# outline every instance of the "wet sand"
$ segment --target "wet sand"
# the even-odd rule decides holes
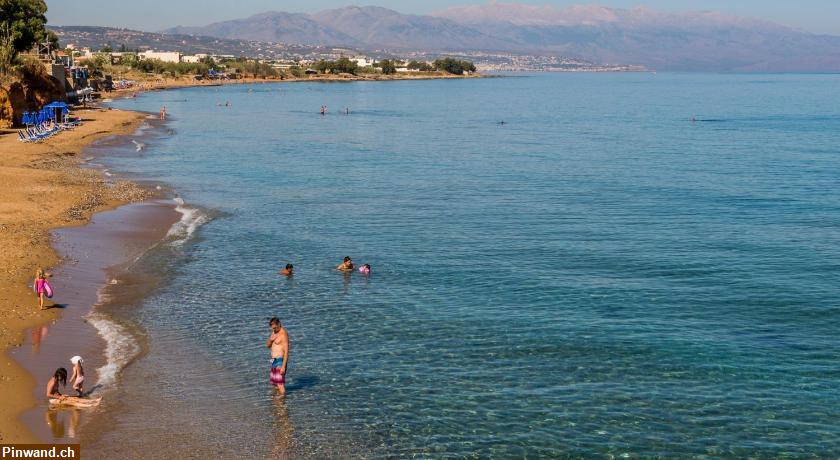
[[[0,442],[35,442],[39,439],[19,422],[18,415],[35,404],[32,391],[37,382],[7,352],[23,344],[25,330],[55,321],[60,315],[61,309],[55,308],[41,311],[30,286],[36,267],[55,268],[61,261],[51,245],[50,230],[57,228],[84,225],[94,212],[113,208],[122,204],[145,199],[148,195],[144,190],[127,181],[106,182],[99,171],[81,168],[82,150],[93,141],[108,136],[131,133],[140,125],[145,115],[127,111],[91,109],[73,112],[84,119],[84,125],[35,144],[24,144],[18,141],[16,131],[2,131],[0,137],[0,182],[3,186],[0,202],[0,319],[0,344],[4,351],[0,365],[0,394],[6,395],[0,402]],[[54,302],[62,302],[59,293]]]
[[[63,262],[54,272],[53,285],[56,293],[54,298],[61,307],[61,316],[49,324],[35,327],[26,334],[23,345],[10,353],[36,380],[32,393],[38,404],[23,414],[22,419],[40,440],[52,442],[79,442],[79,427],[100,410],[50,409],[44,398],[45,384],[57,367],[70,368],[69,357],[80,354],[84,359],[86,391],[93,391],[93,396],[104,396],[103,407],[108,406],[109,386],[113,383],[116,372],[142,351],[142,344],[124,344],[112,336],[107,343],[91,321],[91,311],[103,302],[109,287],[119,287],[120,274],[139,256],[164,237],[168,230],[180,217],[170,200],[154,200],[141,203],[127,205],[95,215],[88,226],[55,230],[57,248]],[[118,323],[102,325],[102,321],[109,321],[105,312],[92,314],[98,327],[115,334],[129,334]],[[145,292],[154,286],[153,280],[135,280],[133,292]],[[73,394],[70,387],[61,390],[66,394]]]

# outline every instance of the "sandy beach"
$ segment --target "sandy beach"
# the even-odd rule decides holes
[[[0,284],[0,344],[3,348],[2,373],[0,379],[0,392],[15,397],[5,397],[0,405],[0,442],[36,442],[37,438],[22,425],[17,416],[35,403],[32,390],[36,381],[10,357],[8,351],[23,344],[23,334],[27,329],[56,320],[60,314],[60,309],[52,308],[41,311],[29,286],[36,267],[55,268],[61,261],[52,245],[50,232],[57,228],[83,225],[88,222],[93,213],[146,198],[148,193],[136,185],[126,181],[118,181],[112,186],[107,185],[101,173],[93,169],[81,167],[83,149],[92,142],[107,136],[131,133],[138,127],[145,115],[126,111],[95,109],[74,111],[84,120],[84,125],[35,144],[23,144],[18,141],[16,131],[6,131],[0,138],[0,180],[3,184],[3,193],[0,205],[0,263],[3,267]]]

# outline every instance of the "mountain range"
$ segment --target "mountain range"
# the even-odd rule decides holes
[[[430,15],[411,15],[376,6],[337,8],[312,14],[268,12],[241,19],[221,22],[199,27],[176,27],[163,32],[231,39],[322,45],[340,45],[371,49],[443,51],[501,51],[532,54],[555,54],[604,63],[636,64],[659,70],[712,71],[840,71],[840,37],[814,34],[763,21],[711,12],[663,13],[649,8],[622,9],[583,5],[561,8],[492,2],[482,5],[455,7]]]

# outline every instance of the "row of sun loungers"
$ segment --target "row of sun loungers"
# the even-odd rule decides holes
[[[55,123],[51,122],[41,123],[37,125],[28,126],[24,129],[18,131],[20,141],[25,143],[34,142],[38,142],[48,138],[62,131],[72,129],[80,124],[80,120],[70,120],[63,123]]]

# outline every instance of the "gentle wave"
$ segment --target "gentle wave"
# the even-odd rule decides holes
[[[113,385],[116,381],[117,376],[123,368],[133,360],[141,351],[140,345],[127,329],[101,313],[94,311],[87,316],[88,323],[94,326],[99,334],[106,343],[105,353],[106,359],[106,364],[97,369],[98,377],[98,383],[104,386]]]
[[[167,233],[166,238],[171,246],[176,247],[180,247],[191,238],[196,230],[202,225],[211,220],[210,214],[197,207],[186,205],[183,199],[179,198],[175,198],[176,206],[175,210],[182,215],[181,219],[173,225]]]

